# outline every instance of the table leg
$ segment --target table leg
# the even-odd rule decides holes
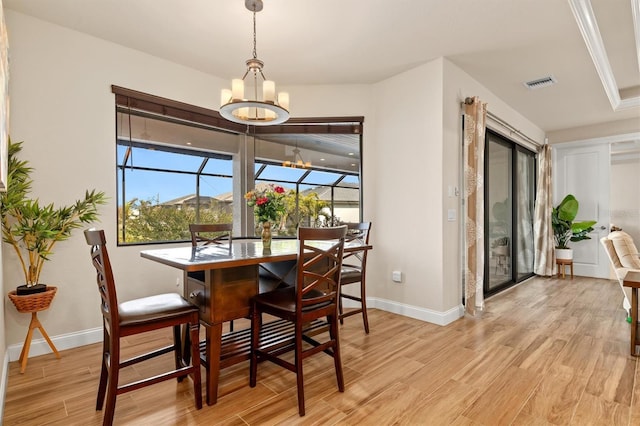
[[[630,346],[630,352],[632,356],[637,356],[636,349],[636,338],[638,315],[638,288],[633,287],[632,290],[631,315],[631,319]]]
[[[222,323],[218,323],[210,326],[206,326],[206,359],[208,367],[207,376],[207,391],[206,393],[207,405],[211,405],[216,404],[217,400],[220,366],[220,362],[222,338]]]

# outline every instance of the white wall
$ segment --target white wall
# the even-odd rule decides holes
[[[640,184],[640,155],[622,160],[612,161],[611,166],[611,181],[610,204],[611,223],[621,228],[632,237],[636,245],[640,249]]]
[[[442,199],[441,195],[442,163],[442,110],[441,106],[442,80],[441,61],[437,60],[418,67],[374,85],[374,135],[365,138],[367,144],[375,144],[375,153],[363,162],[367,168],[364,177],[367,181],[368,198],[373,196],[372,238],[375,242],[368,266],[367,277],[375,277],[375,281],[367,283],[369,293],[386,300],[396,302],[395,309],[401,313],[420,316],[429,314],[425,309],[440,312],[442,308]],[[403,283],[392,283],[391,273],[394,269],[403,272]]]

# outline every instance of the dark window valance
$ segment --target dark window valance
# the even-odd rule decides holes
[[[111,90],[116,96],[116,103],[118,107],[150,113],[187,121],[239,133],[247,133],[247,126],[231,122],[223,118],[217,111],[149,94],[113,85]],[[312,117],[290,118],[285,124],[272,126],[252,126],[251,134],[285,134],[289,133],[342,134],[362,134],[364,116],[350,116],[348,117]]]

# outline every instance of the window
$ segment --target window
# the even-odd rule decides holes
[[[286,218],[274,230],[274,237],[294,237],[298,226],[328,226],[340,223],[361,221],[360,201],[362,125],[362,117],[318,119],[291,119],[284,125],[250,129],[221,119],[217,112],[113,86],[116,95],[118,232],[118,245],[186,241],[190,239],[188,228],[189,223],[234,223],[234,238],[258,236],[257,225],[243,197],[248,190],[273,183],[288,189]]]
[[[232,223],[233,212],[229,195],[232,191],[232,154],[217,152],[211,150],[189,149],[167,144],[168,130],[190,141],[195,141],[197,136],[204,138],[211,147],[224,150],[224,142],[230,135],[210,130],[189,128],[181,124],[163,122],[152,118],[135,116],[118,112],[118,123],[127,122],[125,129],[119,126],[117,144],[118,244],[184,241],[190,239],[188,228],[189,223]],[[130,121],[132,131],[130,139],[127,130]]]

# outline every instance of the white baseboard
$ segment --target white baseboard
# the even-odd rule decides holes
[[[50,337],[53,343],[58,351],[69,349],[86,345],[101,342],[103,337],[103,331],[101,327],[91,329]],[[38,339],[32,339],[29,353],[29,357],[37,356],[53,352],[44,338]],[[8,347],[8,361],[18,361],[24,343],[12,345]],[[38,335],[39,331],[34,331],[34,335]]]
[[[459,305],[445,312],[436,311],[389,300],[372,297],[367,297],[367,308],[374,308],[420,320],[444,326],[464,316],[464,309],[463,305]],[[352,308],[359,307],[359,303],[348,299],[343,299],[343,306],[346,308]]]

